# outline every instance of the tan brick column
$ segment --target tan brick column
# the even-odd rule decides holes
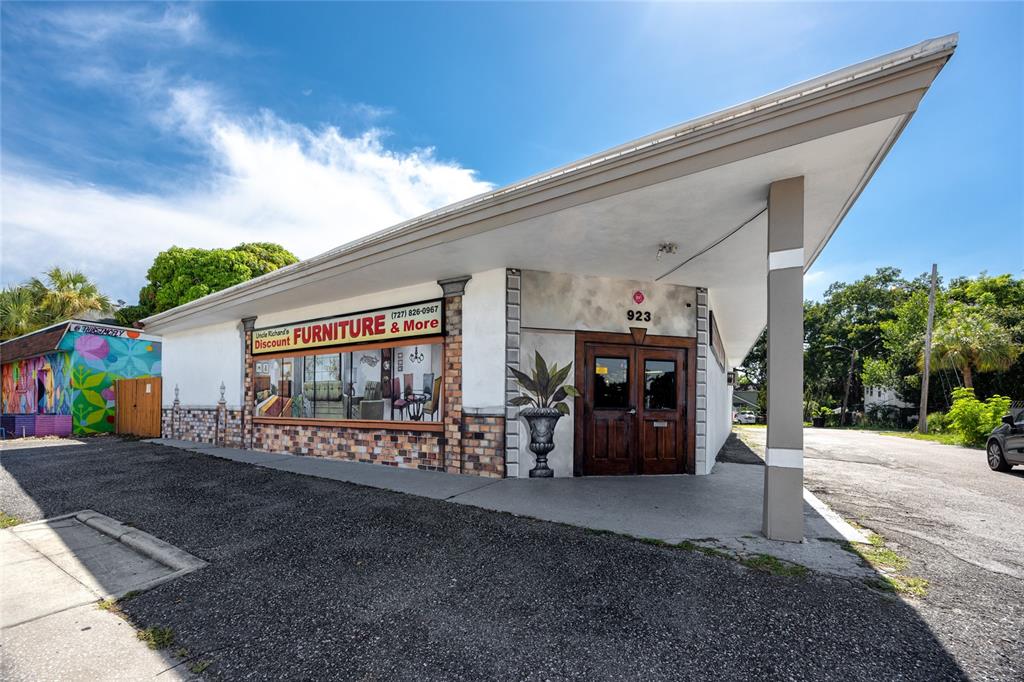
[[[254,372],[253,359],[251,351],[252,343],[252,331],[255,325],[256,317],[246,317],[241,320],[244,334],[243,349],[243,403],[241,407],[242,423],[241,441],[240,446],[244,449],[252,449],[254,430],[253,426],[254,384]]]
[[[443,463],[445,470],[451,473],[462,473],[464,464],[462,445],[463,424],[462,373],[462,299],[466,284],[472,277],[465,276],[437,281],[444,293],[445,343],[442,389],[444,396],[444,411],[443,420],[444,428]]]

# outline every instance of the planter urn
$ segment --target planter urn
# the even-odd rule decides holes
[[[554,473],[547,463],[547,456],[555,447],[553,440],[556,423],[564,415],[556,409],[531,407],[520,411],[520,415],[526,420],[530,430],[530,442],[529,447],[536,457],[536,464],[529,472],[529,478],[548,478],[553,477]]]
[[[812,418],[813,427],[818,428],[823,428],[825,425],[825,417],[815,417]]]

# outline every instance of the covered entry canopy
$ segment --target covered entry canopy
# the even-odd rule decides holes
[[[804,177],[804,269],[811,266],[909,120],[934,78],[956,48],[956,34],[933,39],[674,127],[526,180],[440,209],[288,267],[144,320],[146,327],[164,332],[335,300],[494,268],[511,267],[706,287],[730,366],[739,364],[766,324],[768,193],[772,182],[793,177]],[[659,247],[668,242],[679,248],[658,258]]]

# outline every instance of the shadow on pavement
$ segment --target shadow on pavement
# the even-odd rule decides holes
[[[214,662],[204,675],[220,680],[252,675],[269,678],[380,677],[430,679],[448,678],[837,679],[965,679],[964,671],[910,604],[875,593],[855,582],[814,575],[796,578],[761,573],[714,556],[461,505],[259,468],[151,444],[106,440],[71,448],[42,448],[5,452],[0,470],[0,508],[27,521],[90,508],[146,531],[209,562],[209,566],[129,600],[123,609],[136,625],[171,627],[179,645]]]
[[[728,437],[726,442],[717,455],[716,461],[730,463],[759,465],[764,467],[764,460],[740,439],[735,432],[731,432]]]

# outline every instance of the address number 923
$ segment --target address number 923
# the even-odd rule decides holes
[[[652,316],[650,311],[636,310],[627,310],[627,320],[632,321],[643,321],[648,322],[652,320]]]

